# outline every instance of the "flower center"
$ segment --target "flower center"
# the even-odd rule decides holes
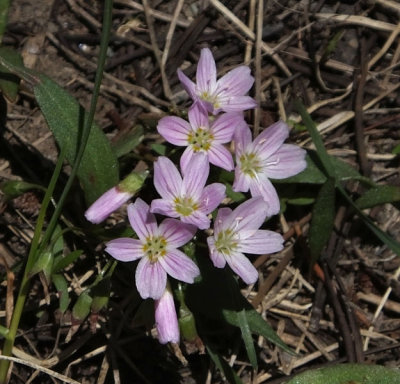
[[[218,252],[219,252],[225,255],[229,255],[231,252],[235,251],[238,245],[238,243],[235,238],[237,237],[237,234],[232,229],[228,229],[218,233],[217,238],[215,242],[215,246]]]
[[[146,242],[143,246],[143,251],[145,255],[150,261],[153,264],[158,261],[158,259],[165,256],[166,254],[166,249],[167,243],[166,239],[162,236],[154,236],[146,238]]]
[[[201,127],[196,130],[189,133],[188,136],[188,142],[192,147],[195,152],[202,151],[200,150],[207,151],[208,151],[214,138],[213,136],[208,129],[206,129]]]
[[[262,168],[260,159],[257,157],[255,153],[245,153],[241,155],[239,159],[242,172],[248,175],[253,178],[255,178],[259,172],[261,172]]]
[[[175,209],[178,214],[182,216],[189,216],[195,211],[199,208],[197,203],[195,203],[191,197],[176,197],[174,200],[175,205]]]
[[[217,95],[209,93],[208,91],[204,91],[199,94],[200,99],[201,99],[212,104],[215,109],[217,109],[221,106],[220,105]]]

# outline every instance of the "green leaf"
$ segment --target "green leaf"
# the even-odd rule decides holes
[[[1,325],[0,326],[0,336],[2,337],[6,337],[9,332],[9,329]]]
[[[289,204],[302,206],[307,205],[313,204],[315,201],[315,199],[310,197],[298,197],[300,198],[287,199],[287,203]]]
[[[20,79],[7,68],[0,64],[0,89],[8,100],[15,102],[17,98],[19,87]],[[23,64],[22,58],[20,54],[14,50],[8,47],[0,47],[0,56],[4,58],[8,61],[14,65],[18,66],[22,66]],[[0,24],[1,22],[1,14],[0,16]],[[0,29],[1,31],[1,24]]]
[[[364,193],[361,197],[356,200],[355,203],[358,208],[362,209],[371,208],[377,205],[388,203],[392,203],[400,201],[400,188],[396,186],[385,185],[381,185],[370,189]]]
[[[85,291],[80,294],[80,295],[77,300],[72,309],[72,314],[73,318],[82,321],[89,315],[93,299],[89,294],[89,293]]]
[[[333,228],[335,213],[335,181],[332,179],[328,179],[326,183],[322,186],[318,195],[312,211],[312,218],[310,227],[309,240],[311,259],[311,266],[317,261],[331,234]]]
[[[343,364],[312,370],[308,370],[294,377],[294,378],[287,382],[287,384],[396,384],[400,383],[400,370],[388,368],[376,365],[352,364]]]
[[[396,145],[392,150],[392,153],[395,154],[400,154],[400,144]]]
[[[218,354],[214,352],[211,348],[207,346],[207,350],[209,355],[215,364],[216,366],[225,377],[228,382],[232,384],[242,384],[242,382],[229,364]]]
[[[70,253],[66,256],[61,255],[55,258],[53,269],[53,273],[55,273],[59,272],[75,261],[79,258],[83,251],[81,250],[75,250]]]
[[[116,141],[112,143],[112,148],[114,152],[118,158],[130,152],[139,145],[142,141],[144,137],[143,126],[139,125],[135,125],[130,131],[120,135]]]
[[[242,335],[248,357],[251,364],[254,369],[258,370],[258,365],[256,353],[252,336],[249,324],[247,320],[246,311],[244,310],[237,312],[237,316],[238,322]]]
[[[62,313],[64,313],[68,307],[69,303],[68,285],[66,280],[63,275],[59,274],[54,274],[51,276],[52,280],[52,281],[56,288],[58,292],[59,296],[59,308]]]
[[[151,144],[151,149],[154,151],[158,154],[162,156],[163,156],[167,153],[166,152],[167,147],[163,144],[160,144],[155,143]]]
[[[292,355],[294,355],[293,351],[282,341],[273,329],[262,317],[256,310],[249,305],[246,309],[245,314],[250,330],[254,333],[262,336],[285,351]],[[225,318],[229,324],[234,325],[240,327],[238,316],[238,311],[226,310],[222,310]]]
[[[40,107],[59,145],[66,148],[66,157],[71,164],[73,164],[78,148],[79,138],[87,116],[83,109],[74,98],[54,82],[43,75],[38,75],[40,82],[34,86],[34,93]],[[89,204],[96,200],[100,195],[113,186],[118,183],[119,178],[118,165],[117,159],[111,148],[109,141],[97,125],[93,124],[85,151],[78,172],[78,176],[82,184],[84,190],[87,203]]]

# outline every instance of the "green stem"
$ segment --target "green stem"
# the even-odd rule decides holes
[[[29,272],[37,259],[39,243],[44,223],[46,211],[51,200],[55,186],[62,168],[65,155],[65,150],[61,150],[61,152],[41,206],[36,226],[22,280],[21,285],[10,323],[9,331],[6,336],[3,349],[2,354],[6,356],[11,356],[12,350],[19,324],[26,298],[29,292],[30,283]],[[0,383],[3,384],[7,382],[7,376],[10,363],[7,359],[0,361]]]
[[[42,205],[31,246],[23,277],[14,310],[9,330],[6,337],[2,353],[5,357],[11,355],[15,339],[26,298],[29,292],[30,285],[29,272],[37,257],[47,246],[51,238],[62,210],[66,198],[71,188],[87,144],[93,122],[103,74],[112,22],[112,14],[113,0],[106,0],[103,13],[103,26],[100,50],[94,88],[87,120],[84,125],[80,145],[70,175],[41,242],[39,243],[43,227],[45,215],[57,180],[64,160],[64,151],[61,151],[58,161]],[[6,384],[9,366],[9,361],[3,359],[0,363],[0,384]]]
[[[4,33],[6,29],[8,18],[8,13],[10,4],[10,0],[1,0],[0,3],[0,43],[1,43]]]

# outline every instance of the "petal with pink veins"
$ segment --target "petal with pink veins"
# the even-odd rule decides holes
[[[158,122],[157,129],[160,135],[167,141],[175,145],[180,146],[188,146],[188,135],[191,130],[190,124],[186,121],[179,117],[173,116],[164,117]]]
[[[160,262],[151,263],[147,257],[143,257],[138,264],[135,275],[136,285],[140,295],[144,299],[149,298],[158,299],[161,297],[166,287],[167,276],[166,272],[160,263]]]
[[[106,243],[105,251],[111,255],[114,258],[120,261],[126,262],[136,260],[143,256],[143,246],[142,242],[136,239],[126,238],[119,238],[110,241]]]
[[[179,250],[175,249],[168,252],[167,255],[159,259],[159,262],[162,266],[165,271],[172,277],[178,280],[188,283],[193,283],[195,278],[200,274],[200,272],[196,264],[187,256]]]

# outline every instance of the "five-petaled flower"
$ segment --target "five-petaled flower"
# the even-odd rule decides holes
[[[106,245],[106,252],[116,259],[122,261],[131,261],[141,259],[137,267],[135,277],[137,288],[142,298],[160,299],[165,290],[167,281],[167,274],[178,280],[188,283],[193,283],[195,277],[199,275],[199,269],[193,261],[181,251],[177,249],[192,239],[196,231],[196,227],[168,217],[158,226],[154,215],[150,213],[149,206],[138,197],[135,203],[128,205],[128,216],[130,224],[137,235],[139,239],[121,238],[109,241]]]
[[[200,103],[196,102],[188,111],[188,116],[189,122],[177,116],[168,116],[161,119],[158,124],[157,128],[159,133],[169,142],[175,145],[187,147],[181,157],[180,164],[182,169],[186,168],[191,159],[195,153],[203,153],[207,155],[210,163],[229,171],[233,170],[234,165],[231,153],[223,144],[230,142],[237,127],[245,123],[242,113],[234,112],[221,114],[216,120],[210,123],[207,111],[202,107]]]
[[[209,163],[207,157],[203,154],[195,154],[185,169],[182,170],[183,179],[178,170],[171,160],[164,156],[159,157],[154,166],[154,186],[162,198],[153,200],[151,204],[151,212],[158,213],[171,217],[180,218],[182,222],[192,224],[201,229],[206,229],[210,227],[210,219],[206,216],[210,213],[221,203],[225,196],[225,191],[226,187],[220,183],[215,183],[205,186],[209,173]]]
[[[236,131],[234,136],[236,160],[237,165],[235,169],[235,178],[233,186],[233,191],[247,192],[249,188],[252,196],[262,196],[269,207],[267,211],[268,217],[278,213],[280,209],[279,199],[276,190],[269,179],[283,179],[294,175],[303,171],[306,167],[306,161],[305,159],[306,151],[295,145],[287,144],[283,144],[289,134],[289,128],[284,122],[279,121],[263,131],[252,142],[252,137],[251,132],[248,126],[242,126]]]
[[[245,110],[255,108],[257,104],[254,99],[249,96],[245,96],[252,86],[254,82],[254,78],[250,75],[250,68],[247,66],[240,66],[230,71],[217,81],[216,65],[211,50],[207,48],[202,48],[197,68],[196,77],[197,85],[192,81],[180,70],[178,70],[178,76],[183,86],[193,100],[201,102],[210,113],[217,114],[222,111],[228,112]]]
[[[255,197],[246,201],[234,209],[233,211],[229,208],[222,208],[218,210],[217,216],[214,225],[214,231],[213,236],[208,237],[207,240],[211,259],[215,267],[223,268],[227,262],[232,270],[244,280],[248,284],[254,283],[258,278],[257,270],[243,253],[258,254],[266,254],[280,251],[283,247],[283,237],[279,234],[271,231],[259,229],[267,216],[268,206],[261,197]]]

